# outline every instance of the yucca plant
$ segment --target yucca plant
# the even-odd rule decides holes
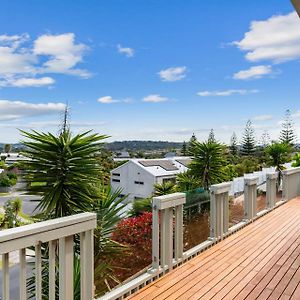
[[[23,143],[26,149],[21,153],[30,159],[22,163],[22,167],[25,171],[27,181],[33,186],[33,190],[40,192],[42,197],[37,206],[37,210],[41,212],[43,218],[57,218],[91,210],[92,201],[91,186],[99,181],[101,174],[101,167],[97,162],[96,155],[103,147],[102,141],[108,136],[95,134],[91,134],[90,131],[73,136],[69,130],[65,130],[58,136],[48,133],[40,133],[36,131],[28,132],[22,131],[23,136],[27,139]]]
[[[169,181],[162,183],[156,183],[154,186],[154,195],[156,196],[160,196],[170,194],[175,192],[175,184],[173,182]]]
[[[208,141],[202,143],[197,141],[193,143],[194,153],[194,157],[190,165],[190,173],[200,180],[201,184],[205,189],[209,189],[210,185],[217,183],[222,182],[225,176],[223,167],[225,163],[224,149],[221,143]]]

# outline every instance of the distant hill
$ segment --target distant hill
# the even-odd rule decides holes
[[[112,151],[119,151],[123,150],[130,151],[134,151],[147,150],[145,151],[154,150],[164,150],[177,149],[182,147],[182,143],[175,142],[159,141],[116,141],[107,144],[107,148]]]

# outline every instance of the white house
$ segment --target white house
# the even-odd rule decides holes
[[[188,170],[188,165],[191,161],[191,158],[187,157],[171,157],[173,158],[155,159],[131,159],[127,162],[111,171],[111,184],[113,191],[120,189],[122,190],[122,194],[128,195],[128,202],[131,202],[136,199],[147,198],[154,192],[154,184],[159,183],[163,183],[167,181],[173,181],[175,182],[177,174]]]
[[[0,157],[4,157],[5,159],[5,164],[7,164],[9,166],[13,165],[15,163],[20,162],[26,160],[30,160],[29,158],[25,157],[19,153],[8,153],[10,154],[4,153],[0,153]]]

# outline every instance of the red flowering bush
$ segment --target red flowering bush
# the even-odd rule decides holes
[[[128,246],[129,250],[127,254],[121,257],[114,259],[114,264],[116,268],[116,274],[121,281],[133,275],[137,272],[148,266],[151,262],[152,236],[152,212],[143,212],[141,216],[126,218],[119,222],[114,231],[112,235],[112,239],[124,245]]]

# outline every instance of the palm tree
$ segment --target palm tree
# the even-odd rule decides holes
[[[79,212],[90,211],[92,202],[91,186],[99,181],[101,174],[101,167],[97,162],[96,154],[102,149],[103,144],[100,142],[108,136],[95,134],[90,134],[90,131],[78,135],[72,136],[70,129],[62,132],[59,136],[55,136],[50,133],[28,132],[22,131],[23,136],[28,139],[23,142],[25,149],[22,154],[31,159],[23,162],[23,167],[26,172],[26,178],[31,184],[35,183],[36,187],[34,189],[42,193],[42,197],[36,209],[42,212],[42,216],[46,219],[55,218],[71,215]]]
[[[267,163],[271,166],[275,166],[278,173],[278,186],[280,185],[282,176],[282,170],[285,170],[284,163],[290,161],[291,146],[287,143],[283,143],[275,142],[270,145],[266,148]]]
[[[192,175],[199,179],[203,187],[208,190],[212,183],[213,184],[221,182],[224,178],[224,171],[223,167],[225,163],[223,146],[220,143],[207,141],[208,142],[194,142],[194,158],[190,164],[190,171]]]
[[[188,191],[193,190],[201,186],[201,183],[199,179],[188,171],[186,172],[177,174],[177,182],[176,186],[178,191],[184,192]]]
[[[162,183],[156,183],[154,186],[154,195],[156,196],[160,196],[170,194],[174,192],[175,190],[175,184],[173,182],[169,181]]]

